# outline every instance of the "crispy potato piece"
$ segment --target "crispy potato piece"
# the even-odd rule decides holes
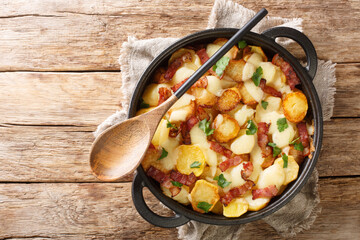
[[[196,104],[204,108],[209,108],[213,107],[216,103],[217,102],[217,98],[216,95],[213,94],[207,90],[203,88],[195,88],[191,89],[191,94],[195,96],[195,98]]]
[[[240,59],[241,60],[230,60],[224,72],[225,76],[229,77],[234,81],[238,82],[242,82],[243,80],[242,78],[243,74],[243,70],[246,63],[244,60]]]
[[[219,200],[218,203],[217,201],[215,205],[212,209],[211,212],[216,213],[214,214],[222,215],[223,213],[223,206],[221,202]]]
[[[216,118],[214,120],[213,125],[214,131],[213,136],[218,142],[223,143],[227,142],[236,137],[239,131],[240,131],[240,127],[237,121],[229,115],[227,114],[218,114]]]
[[[247,105],[251,106],[255,106],[257,103],[257,102],[250,94],[246,88],[243,83],[242,83],[238,85],[239,90],[242,98],[241,99],[242,102]]]
[[[178,171],[183,174],[189,175],[193,172],[196,176],[200,176],[204,170],[205,164],[205,158],[204,154],[201,149],[201,148],[195,145],[181,145],[176,149],[177,153],[176,166]],[[191,168],[190,165],[196,162],[199,162],[200,164],[198,168]]]
[[[171,109],[168,111],[169,117],[169,121],[175,123],[173,122],[178,122],[185,121],[191,116],[195,114],[196,108],[195,103],[194,101],[190,101],[190,104],[175,109]]]
[[[158,160],[161,155],[161,151],[159,147],[154,147],[156,148],[148,148],[147,152],[146,152],[141,164],[145,171],[147,171],[148,170],[150,166],[152,166],[167,174],[170,173],[171,167],[169,170],[163,162]]]
[[[308,109],[308,105],[306,97],[302,92],[299,91],[297,92],[290,93],[286,95],[282,105],[284,110],[284,114],[287,120],[288,120],[294,123],[297,123],[303,120],[306,115]]]
[[[222,93],[222,94],[217,100],[217,109],[221,112],[227,112],[232,110],[239,104],[241,99],[241,95],[239,89],[235,87],[227,89]]]
[[[233,200],[227,206],[223,206],[223,215],[227,217],[238,217],[242,215],[248,211],[249,205],[247,201],[243,198],[237,198]]]
[[[231,57],[231,59],[237,58],[236,57],[238,52],[238,48],[235,46],[234,46],[228,51],[230,52],[228,52]],[[222,46],[229,40],[225,38],[219,38],[217,39],[212,43],[220,46]]]
[[[254,46],[250,45],[251,51],[253,53],[257,53],[261,55],[262,56],[263,62],[267,62],[268,60],[268,59],[261,47],[257,46]]]
[[[283,169],[285,173],[285,179],[283,185],[286,185],[293,181],[297,178],[299,170],[299,166],[295,160],[292,156],[288,156],[288,164],[286,168],[283,168]],[[281,166],[279,167],[283,167],[284,162],[282,158],[277,158],[279,159],[276,159],[274,164],[277,164]]]
[[[191,195],[191,203],[194,210],[201,213],[204,213],[204,210],[200,209],[197,207],[200,202],[205,202],[212,205],[211,206],[209,210],[210,212],[214,207],[216,203],[220,198],[219,194],[218,193],[218,187],[204,180],[199,180],[197,181],[196,181],[195,185],[191,192],[190,197]]]
[[[171,55],[170,60],[169,58],[168,65],[169,65],[175,60],[178,58],[182,57],[184,54],[189,53],[190,53],[191,57],[190,59],[187,59],[187,62],[190,62],[195,63],[198,57],[195,52],[196,51],[189,49],[185,48],[181,48],[179,49]]]
[[[254,200],[252,199],[252,195],[251,191],[249,191],[243,196],[248,203],[249,204],[248,211],[257,211],[267,206],[270,201],[270,199],[271,198],[267,197],[258,198]]]
[[[190,203],[188,196],[189,196],[189,187],[185,185],[184,184],[181,188],[180,194],[179,192],[176,196],[172,197],[170,190],[162,185],[160,185],[161,188],[164,194],[169,197],[185,205],[189,205]]]

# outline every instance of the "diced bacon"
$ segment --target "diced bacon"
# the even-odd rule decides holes
[[[172,95],[171,91],[168,88],[162,87],[158,89],[159,96],[158,105],[162,104],[164,102]]]
[[[169,66],[167,70],[164,75],[164,78],[168,81],[170,81],[175,74],[178,68],[179,68],[186,62],[190,62],[192,59],[191,54],[192,53],[188,52],[186,53],[180,57],[174,60]]]
[[[176,138],[174,137],[178,137],[177,136],[180,132],[181,131],[179,127],[175,129],[174,128],[170,128],[169,133],[169,137]]]
[[[301,142],[304,147],[304,148],[309,147],[309,137],[307,129],[306,124],[305,122],[301,122],[297,124],[297,126]]]
[[[165,70],[163,67],[159,67],[161,68],[157,69],[155,73],[153,78],[153,82],[156,83],[160,84],[168,82],[169,81],[164,78],[164,76],[166,71]]]
[[[183,144],[188,145],[192,144],[191,143],[190,131],[199,121],[195,116],[191,116],[186,122],[181,122],[180,126],[182,138],[183,138]]]
[[[294,145],[290,145],[289,154],[287,154],[293,156],[295,161],[296,161],[300,166],[303,161],[304,157],[303,152],[299,151],[294,148]]]
[[[258,133],[257,131],[258,139],[258,144],[262,151],[262,156],[265,158],[271,156],[273,151],[272,150],[272,149],[269,145],[268,147],[269,140],[268,133],[270,125],[264,122],[259,122],[258,125]]]
[[[174,185],[172,185],[170,176],[165,174],[165,173],[158,169],[152,166],[151,165],[147,171],[147,175],[151,177],[161,184],[162,185],[167,188],[170,188]]]
[[[181,174],[180,172],[173,170],[172,170],[170,174],[170,178],[182,184],[189,186],[196,182],[197,179],[193,172],[189,175]]]
[[[204,76],[202,77],[196,82],[190,87],[192,88],[196,88],[194,87],[202,88],[206,88],[208,84],[208,81],[206,77]],[[187,78],[182,81],[178,83],[171,87],[171,89],[174,93],[175,92],[190,78]]]
[[[196,118],[198,117],[192,116],[186,121],[187,131],[189,131],[200,121]]]
[[[203,48],[199,50],[195,53],[198,55],[200,59],[201,64],[204,64],[209,58],[208,54],[207,53],[205,48]]]
[[[171,87],[171,90],[175,93],[181,86],[182,85],[189,79],[187,78],[182,81],[178,83]]]
[[[243,57],[251,53],[251,48],[248,46],[247,46],[243,49],[242,54]]]
[[[241,155],[236,155],[235,157],[231,158],[228,159],[224,161],[219,164],[219,167],[222,172],[226,171],[228,168],[239,165],[241,163],[244,161],[249,161],[250,157],[249,158],[249,154],[245,154]]]
[[[174,186],[172,187],[169,188],[169,189],[171,193],[172,197],[174,197],[180,193],[181,189],[181,188]]]
[[[275,160],[275,158],[271,156],[269,156],[265,158],[261,166],[264,170],[265,169],[271,166],[271,164],[272,166]]]
[[[247,180],[244,184],[238,187],[233,188],[223,196],[220,200],[223,204],[225,206],[227,206],[232,200],[233,199],[239,197],[243,195],[249,190],[251,190],[255,183],[250,180]]]
[[[227,158],[231,158],[231,157],[233,154],[233,152],[225,147],[218,143],[213,141],[209,141],[210,145],[210,149],[214,151],[227,157]]]
[[[271,185],[267,187],[262,189],[256,189],[252,191],[252,195],[253,195],[252,199],[254,200],[258,198],[265,197],[273,197],[277,195],[278,191],[278,190],[275,185]]]
[[[252,162],[249,161],[249,162],[244,163],[243,166],[244,169],[241,171],[241,175],[244,180],[246,180],[250,177],[252,173],[254,168]]]
[[[310,149],[311,148],[308,147],[304,148],[303,152],[303,156],[305,157],[310,155]]]
[[[288,85],[290,86],[291,90],[294,90],[295,86],[299,84],[300,84],[300,80],[296,74],[294,70],[289,63],[285,61],[282,57],[279,56],[279,54],[275,54],[272,60],[272,63],[277,66],[279,66],[281,70],[282,70],[286,77]]]
[[[275,89],[271,87],[266,85],[266,81],[265,79],[261,79],[259,85],[262,90],[266,93],[275,97],[277,97],[281,98],[282,96],[281,92],[280,92]]]
[[[209,115],[201,106],[197,106],[196,109],[196,114],[197,118],[201,121],[205,119],[207,119],[208,122],[210,120],[210,116]]]

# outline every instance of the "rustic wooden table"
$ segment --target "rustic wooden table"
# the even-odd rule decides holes
[[[0,128],[0,239],[44,238],[71,239],[105,238],[110,239],[177,239],[177,229],[164,229],[153,226],[141,218],[132,205],[130,189],[132,180],[130,176],[115,183],[100,183],[89,171],[88,156],[93,137],[92,133],[98,124],[121,107],[119,91],[121,74],[117,60],[121,45],[130,34],[141,39],[159,37],[179,37],[204,29],[214,0],[174,0],[162,1],[130,0],[66,1],[44,0],[40,1],[2,0],[0,11]],[[360,88],[356,86],[360,81],[360,0],[306,0],[302,1],[286,0],[269,0],[257,2],[245,0],[241,2],[244,6],[256,10],[266,6],[270,16],[299,17],[304,19],[304,31],[313,42],[320,58],[337,62],[337,90],[333,120],[325,123],[322,155],[318,164],[322,212],[309,230],[297,235],[297,239],[360,239],[360,134]],[[244,239],[280,238],[274,230],[262,222],[250,223]],[[304,57],[299,47],[293,47],[289,49],[300,58]],[[158,201],[148,193],[148,202],[155,209]],[[156,210],[164,214],[166,210]]]

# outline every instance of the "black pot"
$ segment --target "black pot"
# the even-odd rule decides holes
[[[269,215],[282,207],[287,203],[299,192],[310,176],[316,164],[320,153],[323,131],[323,123],[321,105],[316,91],[312,82],[316,72],[317,66],[317,56],[313,45],[309,39],[302,33],[291,28],[281,27],[277,27],[268,30],[260,34],[249,32],[243,39],[250,44],[262,47],[267,56],[272,56],[277,53],[290,63],[301,80],[301,87],[308,100],[309,106],[308,114],[314,121],[315,133],[313,137],[313,143],[315,147],[312,159],[306,158],[300,167],[298,178],[287,186],[286,190],[279,196],[273,198],[265,208],[255,212],[248,212],[237,218],[229,218],[211,213],[203,214],[197,212],[188,207],[181,204],[163,194],[158,183],[146,175],[142,167],[138,167],[137,172],[132,185],[132,198],[135,206],[140,215],[149,222],[155,225],[168,228],[180,226],[191,220],[209,224],[222,225],[233,225],[246,223],[257,220]],[[221,28],[202,31],[192,34],[181,39],[169,47],[153,60],[143,74],[138,82],[130,103],[129,117],[135,116],[138,104],[146,85],[151,82],[151,76],[158,67],[162,65],[166,65],[168,60],[173,52],[182,47],[199,43],[209,43],[220,37],[230,38],[239,30],[231,28]],[[148,187],[153,194],[165,205],[171,209],[176,213],[174,217],[162,217],[151,211],[146,204],[143,197],[143,187]],[[286,37],[295,40],[304,49],[307,59],[307,66],[303,67],[294,56],[274,41],[278,37]]]

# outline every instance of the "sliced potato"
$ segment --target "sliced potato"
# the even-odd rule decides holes
[[[212,43],[214,44],[208,44],[206,48],[206,52],[210,58],[216,51],[218,51],[221,47],[222,45]],[[234,49],[234,47],[228,51],[224,56],[229,57],[231,59],[235,58],[237,54],[237,50],[238,51],[236,47]]]
[[[275,185],[278,190],[279,190],[282,185],[284,185],[286,175],[285,174],[284,168],[278,164],[273,164],[260,173],[256,186],[260,189],[265,188],[271,185]]]
[[[250,106],[254,106],[258,103],[257,102],[248,91],[244,84],[242,83],[243,84],[239,84],[238,87],[240,91],[242,97],[241,101],[245,104]]]
[[[218,114],[216,118],[214,120],[213,125],[214,131],[213,136],[218,142],[222,143],[227,142],[236,137],[239,131],[240,131],[240,127],[237,121],[227,114]]]
[[[253,64],[256,67],[254,68],[258,68],[261,62],[263,62],[263,60],[262,56],[258,53],[251,53],[253,54],[244,56],[244,60],[249,63]]]
[[[254,200],[252,198],[252,192],[250,191],[243,196],[248,203],[249,204],[248,211],[257,211],[267,206],[267,205],[270,201],[270,198],[266,197],[258,198]]]
[[[223,88],[221,82],[223,81],[218,78],[219,77],[213,76],[207,76],[208,84],[206,88],[208,91],[215,95],[219,97]]]
[[[169,82],[171,85],[172,86],[183,81],[184,80],[190,77],[195,71],[194,69],[187,67],[187,65],[181,66],[183,67],[178,68],[170,82]]]
[[[169,121],[173,123],[175,122],[179,122],[186,121],[189,117],[190,116],[195,114],[195,102],[191,100],[190,104],[174,109],[170,109],[168,112],[169,116]]]
[[[139,110],[136,112],[136,116],[146,113],[154,109],[156,107],[151,107],[147,108],[143,108]]]
[[[180,145],[176,150],[177,154],[176,161],[176,165],[177,169],[180,173],[188,175],[192,173],[196,176],[200,176],[202,173],[204,169],[205,165],[205,157],[203,152],[199,146],[193,145]],[[198,168],[193,168],[190,166],[194,163],[197,162],[200,164]]]
[[[241,95],[239,89],[235,87],[227,89],[226,89],[217,100],[217,105],[216,103],[217,109],[221,112],[227,112],[232,110],[239,104],[241,99]]]
[[[297,123],[303,120],[306,115],[308,109],[308,105],[306,96],[301,92],[297,92],[293,92],[286,95],[282,105],[284,110],[284,114],[286,118],[290,121],[294,123]]]
[[[246,135],[246,129],[242,129],[239,133],[239,137],[238,137],[234,140],[230,146],[231,151],[232,151],[236,154],[246,154],[251,152],[255,144],[255,135]]]
[[[233,200],[226,206],[223,206],[223,215],[227,217],[238,217],[242,215],[248,211],[249,205],[247,201],[243,198],[237,198]]]
[[[199,180],[197,181],[196,181],[195,185],[191,192],[190,197],[191,195],[191,203],[194,210],[204,214],[204,210],[200,209],[197,207],[200,202],[205,202],[212,205],[211,206],[209,210],[210,212],[214,207],[216,203],[220,198],[219,194],[218,193],[218,187],[204,180]]]
[[[168,84],[156,84],[152,83],[147,86],[144,92],[142,97],[145,103],[149,104],[151,107],[155,107],[158,105],[159,97],[159,88],[163,87],[168,88],[170,89]]]
[[[236,119],[239,124],[240,127],[244,126],[247,122],[249,120],[253,118],[255,111],[255,110],[250,107],[246,105],[243,105],[238,108],[237,109],[233,114],[234,118]]]
[[[235,46],[233,46],[229,51],[227,55],[229,55],[230,59],[232,59],[236,58],[238,52],[238,48]],[[219,38],[217,39],[212,43],[220,46],[222,46],[229,40],[225,38]]]
[[[288,156],[288,163],[286,168],[283,168],[285,173],[285,180],[283,184],[284,185],[286,185],[293,181],[297,178],[299,170],[299,166],[295,160],[292,156]],[[284,163],[283,159],[281,157],[277,159],[276,159],[274,163],[274,164],[278,164],[281,167],[283,167]]]
[[[189,197],[189,187],[185,185],[184,184],[181,188],[181,191],[175,196],[173,198],[169,189],[164,187],[165,186],[160,185],[161,188],[164,194],[169,197],[185,205],[186,205],[190,204]]]
[[[191,94],[195,96],[195,100],[197,104],[198,105],[202,107],[207,108],[213,107],[216,103],[217,102],[217,98],[216,95],[213,94],[207,90],[203,88],[192,88],[191,90]]]
[[[246,62],[244,60],[240,59],[241,60],[230,60],[224,72],[224,75],[230,78],[234,81],[238,82],[242,82],[243,80],[242,78],[243,74],[243,70],[245,66]]]
[[[216,213],[214,214],[222,215],[223,213],[223,206],[221,202],[219,200],[218,203],[217,201],[215,205],[212,209],[211,212]]]
[[[176,101],[174,105],[170,108],[170,110],[173,109],[180,108],[182,107],[190,104],[192,100],[195,100],[195,97],[192,95],[185,93],[180,99]]]
[[[274,82],[276,73],[277,71],[277,66],[276,66],[270,62],[261,62],[259,66],[262,68],[263,72],[262,78],[266,80],[266,84],[268,85]]]
[[[255,99],[256,102],[260,102],[261,101],[264,94],[264,93],[261,88],[256,86],[252,80],[248,80],[244,82],[244,86],[249,94],[251,95],[253,99]]]
[[[171,55],[170,60],[169,58],[168,65],[169,65],[175,60],[183,56],[184,54],[189,53],[190,53],[191,57],[191,59],[189,59],[189,62],[196,63],[197,60],[199,60],[199,58],[195,52],[196,51],[189,49],[185,48],[181,48],[179,49]]]
[[[268,60],[267,56],[266,55],[262,49],[261,47],[257,46],[255,46],[249,45],[250,49],[251,47],[251,52],[260,54],[262,57],[263,62],[267,62]]]
[[[245,81],[251,79],[253,75],[256,70],[255,66],[249,62],[247,62],[244,67],[243,69],[242,76],[242,80]]]

